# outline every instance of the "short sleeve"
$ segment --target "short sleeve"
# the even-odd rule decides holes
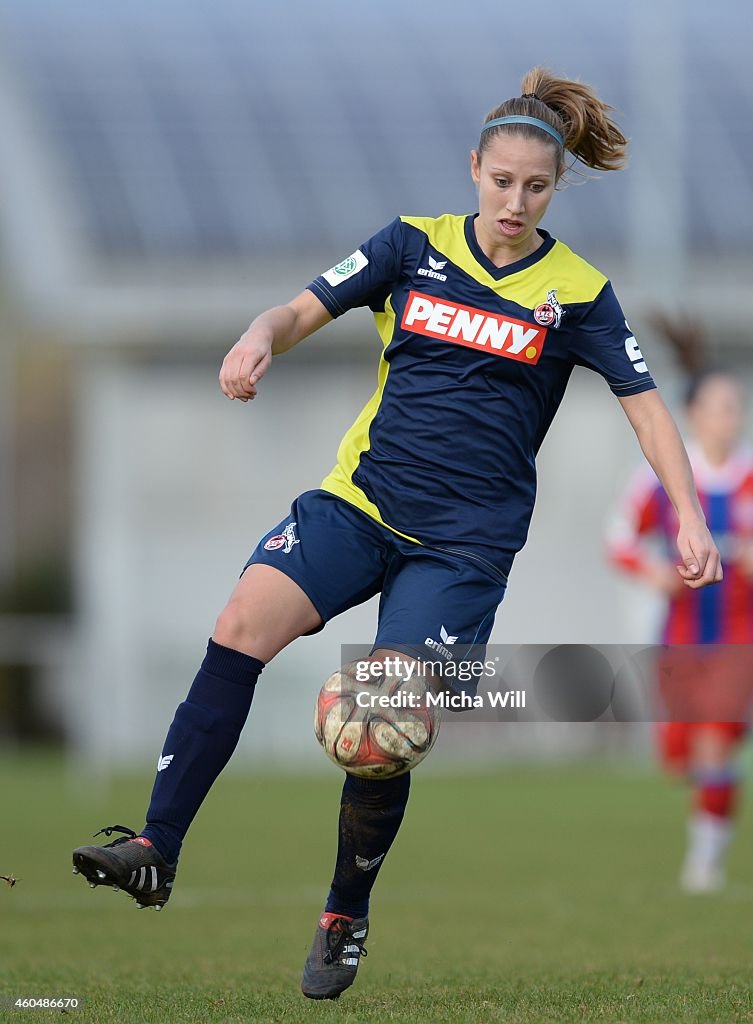
[[[573,325],[575,337],[570,350],[571,357],[576,364],[587,367],[603,376],[614,394],[619,397],[634,395],[656,387],[637,342],[631,332],[611,285],[608,280],[594,301],[584,306],[579,321]]]
[[[369,239],[352,254],[315,279],[308,287],[322,302],[332,317],[338,317],[351,308],[368,305],[375,308],[384,302],[400,275],[403,252],[403,231],[401,218],[396,219]]]

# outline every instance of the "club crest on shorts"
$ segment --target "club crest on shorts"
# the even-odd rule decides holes
[[[555,329],[559,327],[565,311],[556,298],[557,289],[553,289],[548,292],[546,301],[535,308],[534,313],[534,319],[540,325],[546,327],[551,327]]]
[[[284,529],[281,534],[275,535],[269,538],[264,545],[265,550],[272,551],[282,549],[284,554],[289,554],[295,545],[300,543],[300,539],[295,536],[296,521],[292,521]]]

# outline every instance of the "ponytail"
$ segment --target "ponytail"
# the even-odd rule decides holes
[[[587,167],[599,170],[618,170],[626,165],[627,138],[609,115],[613,108],[601,100],[590,86],[568,79],[556,77],[544,67],[535,67],[524,76],[520,96],[506,101],[487,115],[486,122],[509,116],[522,116],[539,120],[551,126],[564,140],[564,145],[559,147],[559,164],[563,162],[564,150],[568,150]],[[483,153],[494,135],[504,130],[557,145],[557,140],[544,129],[528,123],[520,123],[492,127],[481,134],[479,154]]]

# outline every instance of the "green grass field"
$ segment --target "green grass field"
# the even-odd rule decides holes
[[[750,963],[753,864],[749,855],[753,823],[744,818],[730,864],[731,885],[722,896],[687,898],[674,885],[682,850],[684,794],[668,782],[636,772],[596,766],[516,768],[456,778],[417,773],[405,826],[377,883],[368,949],[356,986],[335,1003],[312,1003],[298,994],[300,972],[331,873],[339,786],[338,773],[305,779],[226,776],[215,788],[186,843],[174,895],[165,912],[141,911],[122,893],[90,888],[71,874],[70,851],[103,825],[118,823],[140,827],[151,778],[116,780],[109,800],[73,799],[60,763],[49,758],[0,759],[3,808],[0,873],[19,876],[16,887],[0,887],[0,994],[17,996],[72,995],[86,998],[86,1008],[65,1018],[105,1022],[380,1022],[471,1022],[648,1021],[753,1021]],[[43,1020],[60,1011],[29,1010],[6,1013],[2,1020]]]

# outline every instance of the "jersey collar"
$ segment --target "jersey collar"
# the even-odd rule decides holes
[[[473,223],[478,214],[470,214],[465,217],[464,230],[466,241],[471,252],[478,263],[496,280],[500,280],[510,275],[526,269],[536,263],[549,253],[556,241],[547,231],[537,228],[537,233],[544,239],[543,243],[536,251],[513,263],[500,268],[496,266],[481,249],[476,238]]]

